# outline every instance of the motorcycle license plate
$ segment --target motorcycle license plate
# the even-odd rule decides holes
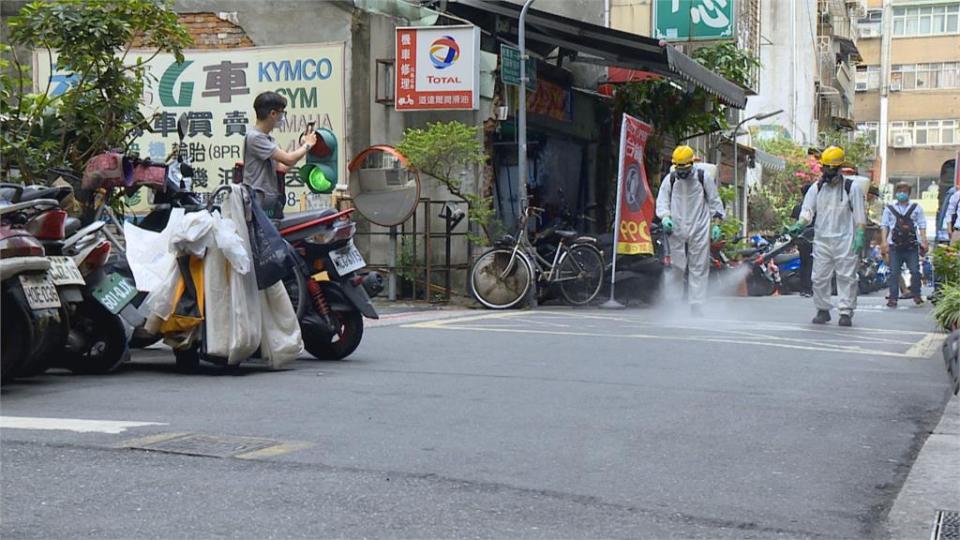
[[[137,289],[131,282],[119,274],[111,274],[107,279],[102,282],[91,291],[93,296],[113,314],[117,314],[128,304],[132,301],[137,294]]]
[[[362,256],[351,241],[349,244],[330,253],[330,257],[339,275],[343,276],[351,272],[364,268],[366,264]]]
[[[55,285],[59,286],[68,285],[84,285],[85,281],[75,262],[72,258],[63,256],[50,256],[49,259],[51,263],[49,273]]]
[[[18,276],[29,307],[33,310],[47,309],[52,308],[58,308],[62,305],[53,280],[46,273],[38,275],[30,275],[22,274]]]

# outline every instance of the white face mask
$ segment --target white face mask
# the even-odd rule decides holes
[[[286,126],[286,114],[282,113],[278,122],[277,127],[280,129],[284,129]]]

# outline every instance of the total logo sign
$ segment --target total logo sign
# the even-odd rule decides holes
[[[455,26],[421,27],[405,27],[397,28],[396,40],[397,60],[395,87],[395,106],[397,110],[472,110],[478,107],[479,61],[479,29],[471,25]]]

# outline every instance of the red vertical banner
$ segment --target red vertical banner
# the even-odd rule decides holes
[[[650,135],[653,131],[653,127],[624,113],[622,122],[618,176],[618,190],[620,194],[617,253],[625,255],[654,254],[654,249],[649,227],[655,216],[655,203],[649,185],[644,163],[645,146]]]

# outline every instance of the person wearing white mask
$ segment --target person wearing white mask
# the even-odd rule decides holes
[[[254,99],[254,108],[257,120],[254,126],[247,129],[244,144],[244,152],[243,183],[256,189],[262,197],[260,203],[268,217],[281,218],[285,201],[281,198],[277,175],[278,163],[290,168],[303,159],[316,142],[318,136],[312,131],[307,132],[301,146],[292,152],[288,152],[280,148],[275,139],[269,134],[275,129],[285,127],[287,99],[277,93],[268,91],[260,94]]]

